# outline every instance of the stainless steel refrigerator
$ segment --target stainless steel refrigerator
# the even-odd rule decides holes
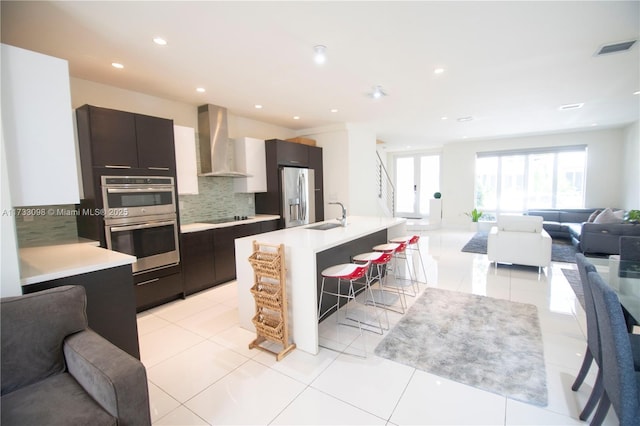
[[[315,222],[314,170],[305,168],[287,167],[282,167],[280,171],[281,175],[281,198],[284,223],[285,228],[303,225]]]

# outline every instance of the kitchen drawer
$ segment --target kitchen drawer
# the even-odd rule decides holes
[[[160,270],[134,276],[134,284],[136,300],[136,310],[139,312],[172,300],[184,297],[183,281],[181,267],[172,267]]]

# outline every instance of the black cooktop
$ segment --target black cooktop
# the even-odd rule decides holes
[[[233,216],[235,217],[230,217],[215,219],[214,220],[202,221],[205,223],[218,224],[232,222],[246,220],[249,218],[246,216]]]

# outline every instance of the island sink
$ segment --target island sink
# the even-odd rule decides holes
[[[325,230],[332,229],[338,227],[342,226],[341,225],[336,223],[325,223],[317,225],[305,228],[305,229],[316,230]]]

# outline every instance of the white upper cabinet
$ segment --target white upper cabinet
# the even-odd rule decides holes
[[[235,140],[235,154],[236,170],[251,175],[248,177],[236,178],[233,180],[235,192],[248,193],[267,192],[265,141],[258,139],[243,137]]]
[[[1,44],[2,125],[7,161],[9,184],[13,206],[32,206],[80,203],[78,169],[74,134],[68,65],[67,61],[7,45]]]
[[[198,194],[198,187],[197,164],[195,137],[195,129],[188,127],[174,125],[175,152],[178,192],[180,194]]]

